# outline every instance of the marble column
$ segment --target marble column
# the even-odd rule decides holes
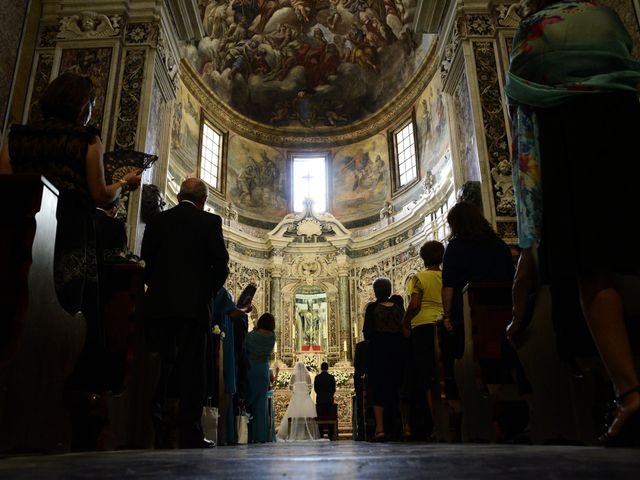
[[[352,347],[351,328],[349,294],[349,279],[348,274],[340,274],[339,279],[339,310],[340,314],[341,336],[342,343],[341,347],[342,353],[346,356],[346,360],[352,360]],[[346,341],[347,350],[345,355],[343,344]]]
[[[282,337],[282,335],[284,324],[284,320],[281,315],[282,311],[281,306],[281,279],[280,275],[274,276],[272,272],[270,291],[270,311],[276,320],[276,337],[278,344],[278,350],[276,357],[283,352],[284,344]]]

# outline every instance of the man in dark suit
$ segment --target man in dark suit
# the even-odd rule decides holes
[[[224,283],[228,274],[228,255],[224,242],[220,217],[203,211],[208,192],[206,184],[201,179],[191,178],[184,181],[178,195],[179,204],[173,208],[158,214],[147,224],[143,238],[141,255],[146,264],[145,275],[148,288],[145,297],[145,310],[148,337],[151,349],[161,354],[161,370],[152,405],[152,414],[156,428],[161,428],[164,419],[162,413],[170,376],[175,366],[179,385],[180,409],[178,419],[179,442],[180,448],[208,448],[216,445],[204,437],[200,420],[206,391],[205,370],[206,344],[211,313],[210,308],[212,298]]]
[[[323,362],[321,365],[321,373],[316,376],[314,380],[314,389],[316,393],[316,408],[318,417],[329,416],[334,415],[334,395],[336,391],[336,384],[334,376],[328,373],[328,369],[329,367],[327,362]],[[329,437],[333,437],[332,427],[329,427]]]

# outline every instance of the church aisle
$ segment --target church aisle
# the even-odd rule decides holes
[[[424,444],[373,444],[360,442],[342,441],[313,444],[267,444],[216,448],[212,450],[128,451],[97,453],[85,453],[51,456],[6,457],[0,461],[0,478],[22,479],[123,479],[127,478],[180,479],[230,478],[239,479],[366,479],[411,479],[434,478],[449,479],[516,478],[520,480],[558,478],[565,480],[578,479],[636,479],[640,466],[639,450],[608,450],[593,447]]]

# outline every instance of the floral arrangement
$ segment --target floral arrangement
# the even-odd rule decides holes
[[[351,384],[353,377],[353,373],[351,372],[340,370],[334,370],[332,373],[334,377],[336,382],[336,386],[345,386]]]
[[[316,356],[308,356],[303,359],[303,361],[304,365],[309,369],[313,371],[318,371],[320,366],[318,360]]]
[[[278,374],[278,376],[275,383],[277,388],[287,388],[289,385],[292,373],[293,372],[289,371],[281,370]]]

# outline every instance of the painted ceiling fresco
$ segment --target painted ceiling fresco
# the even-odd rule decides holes
[[[221,99],[242,115],[268,126],[319,130],[365,120],[391,100],[410,79],[423,62],[431,42],[431,37],[415,34],[410,27],[415,12],[416,0],[199,0],[200,10],[206,35],[187,55],[205,82]]]

